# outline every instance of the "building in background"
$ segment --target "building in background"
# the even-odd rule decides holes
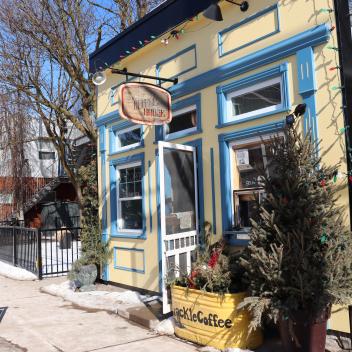
[[[103,240],[110,239],[113,250],[113,260],[104,269],[104,279],[117,284],[160,293],[167,304],[165,277],[174,266],[181,271],[189,270],[204,221],[212,223],[214,238],[226,238],[236,249],[248,245],[251,215],[256,195],[260,199],[263,191],[254,168],[266,165],[266,141],[284,128],[286,115],[298,104],[305,103],[308,109],[300,122],[303,131],[311,130],[314,138],[321,139],[321,148],[326,151],[323,160],[326,164],[340,163],[340,204],[344,206],[349,223],[350,209],[348,178],[351,168],[349,157],[350,112],[352,94],[346,94],[351,70],[350,57],[341,38],[348,16],[348,1],[328,0],[304,1],[250,0],[248,10],[223,0],[219,2],[221,13],[216,12],[217,22],[203,15],[214,4],[212,0],[193,2],[185,0],[168,0],[92,54],[90,60],[92,74],[102,63],[107,63],[106,77],[97,88],[97,124],[99,131],[99,182]],[[153,81],[114,74],[111,67],[163,78],[178,78],[177,84],[161,83],[171,92],[173,120],[170,124],[156,127],[139,125],[123,119],[119,114],[118,88],[126,79],[159,84],[157,79]],[[329,328],[349,332],[348,311],[344,309],[332,316]],[[347,84],[341,84],[341,76]]]
[[[15,151],[11,146],[2,150],[0,161],[0,222],[16,221],[29,227],[46,227],[79,226],[79,207],[76,201],[76,194],[74,188],[65,174],[58,157],[54,146],[48,137],[39,119],[25,117],[25,137],[18,141]],[[81,157],[81,152],[87,145],[87,141],[72,127],[68,132],[68,136],[76,146],[77,160]],[[21,161],[15,163],[11,155],[20,156]],[[2,139],[7,140],[5,130]],[[80,164],[86,162],[85,158],[81,159]],[[18,172],[18,165],[22,166]],[[11,133],[9,129],[6,133]]]

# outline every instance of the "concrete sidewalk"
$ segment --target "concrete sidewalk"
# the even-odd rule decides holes
[[[153,352],[175,350],[182,352],[197,351],[196,346],[165,336],[159,336],[114,314],[110,314],[103,311],[87,311],[76,308],[60,298],[39,292],[40,287],[53,283],[62,282],[63,278],[54,278],[41,281],[17,281],[5,278],[0,276],[0,307],[7,305],[8,309],[0,325],[0,351],[57,352],[87,352],[100,351],[104,352],[133,351]]]

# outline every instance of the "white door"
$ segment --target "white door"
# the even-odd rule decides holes
[[[195,250],[198,243],[198,199],[197,176],[196,151],[194,147],[164,142],[159,142],[160,168],[160,200],[161,222],[162,260],[163,294],[163,314],[170,312],[170,304],[166,285],[168,280],[190,272],[192,260],[195,256]]]

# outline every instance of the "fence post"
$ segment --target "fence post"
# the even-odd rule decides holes
[[[41,242],[41,236],[42,234],[40,229],[37,229],[37,260],[38,272],[38,276],[39,280],[42,280],[42,259]]]
[[[15,226],[12,227],[13,244],[13,265],[16,266],[17,264],[17,242],[16,235]]]

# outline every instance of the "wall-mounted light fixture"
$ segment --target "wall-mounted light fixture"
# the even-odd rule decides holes
[[[97,86],[104,84],[107,78],[105,73],[106,72],[98,70],[100,71],[96,71],[92,77],[93,84]]]
[[[286,125],[291,128],[292,128],[295,122],[296,118],[297,118],[304,115],[306,110],[306,104],[302,103],[304,104],[301,104],[297,105],[293,113],[290,114],[286,116]]]
[[[216,1],[208,7],[203,13],[204,17],[208,18],[215,21],[223,21],[222,13],[219,4],[218,6],[218,1]],[[237,3],[233,1],[229,0],[224,0],[232,4],[239,6],[241,11],[244,12],[248,10],[249,6],[248,2],[246,1],[240,2],[242,3]]]

